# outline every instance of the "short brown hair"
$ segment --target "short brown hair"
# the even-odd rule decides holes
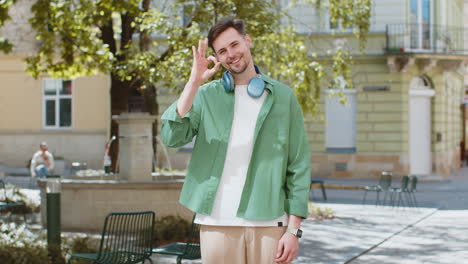
[[[242,35],[246,35],[245,32],[244,25],[244,21],[240,19],[232,18],[228,17],[230,18],[225,18],[217,22],[210,30],[208,34],[208,46],[212,49],[214,50],[213,45],[214,40],[222,33],[226,30],[231,27],[235,29],[236,31]]]

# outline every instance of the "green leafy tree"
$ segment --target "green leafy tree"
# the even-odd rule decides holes
[[[0,27],[3,26],[6,20],[10,19],[8,12],[10,6],[15,3],[15,0],[0,0]],[[5,53],[10,53],[12,50],[13,46],[8,40],[1,36],[0,37],[0,51],[4,52]]]
[[[333,62],[329,71],[325,70],[324,65],[315,59],[307,48],[307,37],[297,34],[289,24],[286,12],[274,1],[244,0],[153,1],[147,0],[37,0],[32,9],[33,16],[29,22],[36,31],[39,50],[35,55],[27,58],[28,72],[35,77],[45,73],[55,77],[70,78],[101,73],[109,74],[111,81],[111,115],[117,115],[128,110],[128,100],[131,89],[141,91],[148,113],[159,115],[157,100],[157,87],[165,87],[177,90],[181,90],[190,73],[192,55],[191,46],[197,44],[198,40],[205,37],[210,26],[223,17],[232,16],[244,19],[247,23],[247,31],[254,39],[253,53],[255,61],[265,73],[290,85],[294,90],[305,113],[317,113],[321,87],[342,75],[346,82],[350,81],[349,73],[351,57],[346,49],[338,48],[332,57]],[[356,35],[363,47],[369,27],[370,9],[370,0],[304,0],[319,9],[324,6],[329,9],[332,21],[348,26],[354,26]],[[111,122],[111,135],[118,135],[116,122]],[[110,150],[115,161],[117,144]],[[3,5],[0,8],[0,15],[8,16]],[[153,129],[154,135],[158,134],[156,122]],[[293,6],[296,1],[290,1]]]

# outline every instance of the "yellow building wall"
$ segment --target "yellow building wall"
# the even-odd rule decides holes
[[[74,89],[73,102],[73,109],[79,109],[79,111],[73,111],[73,128],[80,130],[87,129],[85,130],[107,129],[110,121],[110,81],[108,77],[100,75],[102,76],[94,76],[73,80]]]
[[[0,165],[15,166],[24,166],[38,147],[39,142],[46,141],[49,145],[49,150],[56,156],[63,157],[67,162],[66,166],[70,166],[72,161],[87,162],[89,168],[102,168],[102,160],[110,122],[110,78],[106,75],[101,75],[79,78],[72,81],[72,126],[68,128],[43,128],[43,95],[42,78],[35,79],[25,72],[26,66],[24,62],[24,56],[15,56],[0,55]]]
[[[0,130],[43,130],[43,124],[42,107],[43,102],[42,95],[42,78],[36,80],[25,72],[26,65],[21,57],[8,57],[4,56],[0,58],[0,86],[2,91],[0,94],[0,111],[1,115]],[[110,81],[108,77],[103,75],[78,78],[72,81],[72,130],[106,130],[109,124],[110,112],[110,104],[109,97]]]
[[[41,90],[40,81],[35,80],[24,71],[25,65],[20,57],[6,57],[4,56],[0,58],[0,108],[1,119],[0,124],[0,130],[36,130],[41,128],[41,116],[42,112],[41,105]]]

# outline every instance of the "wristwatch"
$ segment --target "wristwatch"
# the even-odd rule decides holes
[[[297,229],[287,228],[286,231],[287,232],[292,234],[299,238],[303,237],[302,236],[302,231],[301,229]]]

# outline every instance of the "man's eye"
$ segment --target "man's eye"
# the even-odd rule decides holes
[[[221,51],[217,52],[221,55],[225,53],[225,51],[223,50]]]

